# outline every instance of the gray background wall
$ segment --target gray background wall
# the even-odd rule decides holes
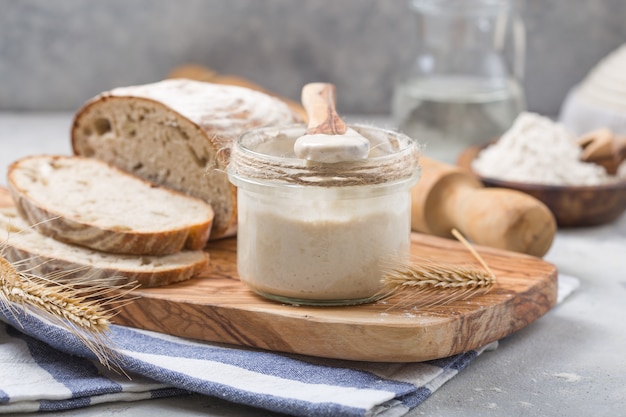
[[[47,110],[75,110],[87,99],[111,87],[156,81],[163,78],[177,65],[192,63],[207,65],[220,72],[241,75],[283,95],[298,99],[301,86],[310,81],[328,81],[336,84],[339,92],[338,106],[341,113],[388,114],[393,85],[411,57],[409,47],[415,23],[405,0],[106,0],[0,0],[0,111]],[[626,41],[626,0],[525,0],[522,6],[528,32],[528,43],[525,87],[529,110],[555,115],[568,90],[583,78],[596,62]]]

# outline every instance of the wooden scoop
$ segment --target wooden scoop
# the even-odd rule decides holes
[[[302,102],[308,117],[307,134],[297,139],[294,145],[294,151],[297,157],[317,162],[331,163],[363,160],[368,157],[370,146],[369,141],[347,126],[337,113],[335,107],[335,86],[327,83],[311,83],[304,86],[302,90]]]
[[[578,144],[584,149],[580,159],[585,162],[591,162],[603,166],[608,174],[615,175],[619,166],[626,158],[626,136],[617,136],[609,129],[604,128],[595,130],[584,135],[578,140]]]

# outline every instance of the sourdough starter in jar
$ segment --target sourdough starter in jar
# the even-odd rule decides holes
[[[239,210],[244,214],[239,225],[238,266],[240,277],[259,293],[272,294],[299,300],[342,300],[365,299],[371,297],[381,289],[380,260],[397,258],[406,259],[409,252],[410,206],[409,196],[402,192],[389,195],[368,198],[341,200],[325,200],[322,195],[321,201],[292,200],[280,202],[284,207],[278,212],[276,195],[256,193],[247,197],[240,203]]]
[[[355,127],[363,137],[375,130],[380,140],[381,132],[391,135],[393,144],[388,154],[379,155],[367,161],[347,164],[310,164],[291,155],[292,143],[304,133],[303,129],[291,129],[286,136],[270,129],[244,134],[233,151],[228,175],[238,188],[238,272],[241,280],[257,293],[268,298],[294,304],[331,305],[354,304],[371,301],[381,295],[383,264],[395,261],[407,261],[410,254],[410,189],[418,179],[417,144],[405,136],[369,127]],[[254,149],[249,158],[240,154]],[[393,177],[388,182],[387,173]],[[384,171],[374,175],[380,168]]]

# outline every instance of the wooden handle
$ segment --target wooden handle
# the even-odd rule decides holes
[[[614,140],[615,151],[614,151],[618,158],[621,164],[625,159],[626,161],[626,136],[619,136],[621,137],[616,137]]]
[[[556,230],[556,222],[553,215],[545,205],[529,195],[519,191],[497,188],[481,188],[465,195],[465,200],[456,206],[461,208],[455,221],[460,231],[475,242],[479,244],[525,253],[535,256],[542,257],[549,249],[553,241]]]
[[[422,178],[412,190],[412,230],[444,237],[451,237],[451,229],[456,228],[474,243],[528,254],[540,257],[546,253],[552,244],[556,230],[556,222],[550,210],[538,200],[524,193],[508,189],[484,188],[478,179],[461,169],[422,157]]]
[[[606,172],[611,175],[615,175],[620,165],[626,158],[626,136],[616,136],[609,128],[599,128],[584,135],[578,139],[578,143],[583,149],[580,159],[585,162],[589,162],[597,164],[605,168]]]
[[[309,83],[303,87],[301,97],[302,103],[307,113],[308,120],[307,131],[308,134],[316,134],[339,135],[343,134],[347,131],[347,126],[337,114],[335,106],[335,85],[327,83]]]

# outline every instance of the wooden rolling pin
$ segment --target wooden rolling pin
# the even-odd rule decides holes
[[[541,257],[548,251],[553,241],[557,226],[553,214],[542,202],[527,194],[513,190],[497,188],[485,188],[479,179],[460,168],[422,157],[421,160],[422,176],[417,184],[412,190],[412,229],[419,232],[445,237],[452,237],[450,229],[455,228],[476,244],[499,248]]]

